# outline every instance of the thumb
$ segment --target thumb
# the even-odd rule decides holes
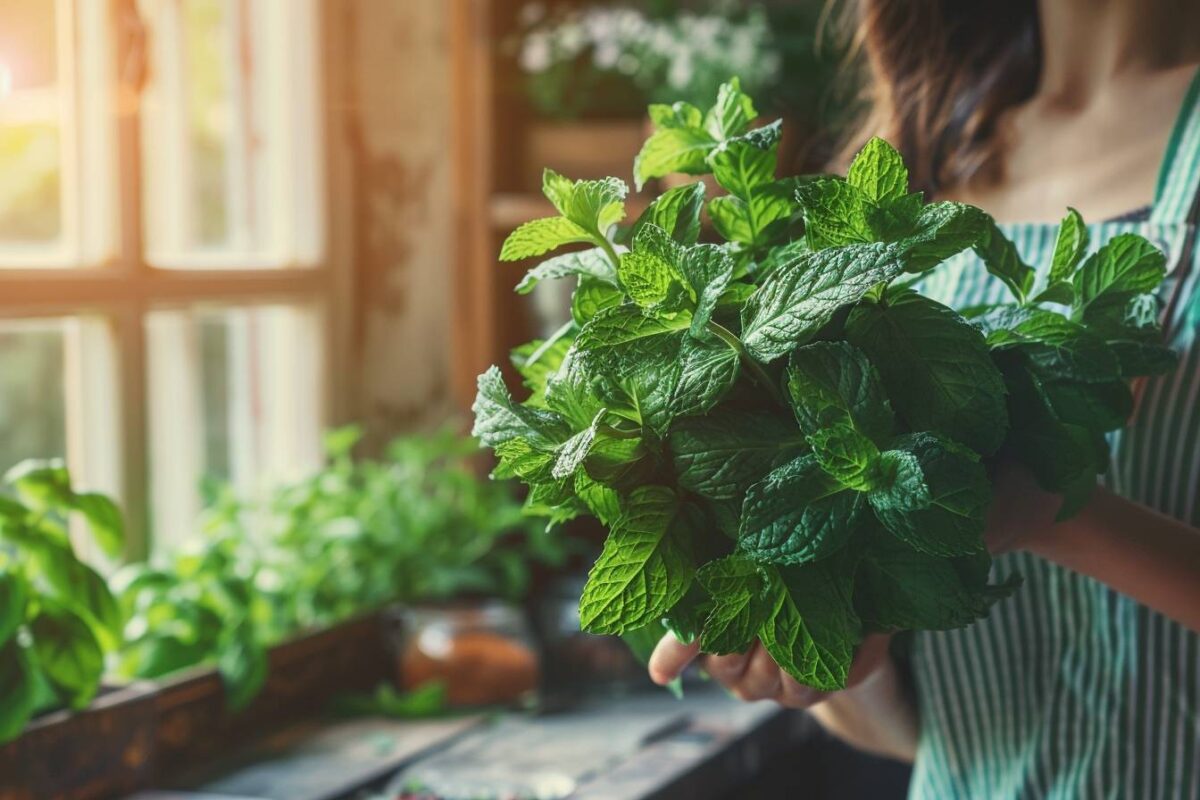
[[[668,633],[659,641],[648,662],[649,673],[653,681],[660,685],[666,685],[679,676],[684,670],[698,655],[700,646],[698,640],[689,645],[685,645],[679,642],[672,633]]]

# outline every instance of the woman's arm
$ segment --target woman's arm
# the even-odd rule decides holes
[[[704,656],[702,663],[706,672],[740,699],[747,701],[770,700],[791,708],[806,709],[832,734],[862,750],[909,762],[915,758],[919,728],[917,712],[903,685],[888,651],[890,636],[873,635],[866,638],[857,652],[847,681],[848,689],[832,693],[824,693],[799,684],[780,668],[758,643],[746,653],[723,656]],[[669,633],[660,642],[650,660],[649,669],[652,678],[659,684],[670,683],[698,655],[698,645],[682,645]]]
[[[989,545],[995,552],[1021,548],[1078,573],[1090,576],[1195,631],[1200,631],[1200,530],[1099,488],[1082,511],[1071,519],[1057,524],[1053,521],[1061,502],[1058,497],[1042,491],[1022,467],[1010,464],[1002,466],[997,475],[997,497],[993,503],[988,535]]]

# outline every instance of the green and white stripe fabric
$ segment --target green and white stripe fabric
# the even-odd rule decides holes
[[[1025,582],[1015,596],[997,605],[988,618],[964,630],[917,634],[911,654],[923,728],[910,789],[910,798],[1105,798],[1135,800],[1200,799],[1200,636],[1095,581],[1023,552],[997,558],[997,577],[1020,573]],[[1137,232],[1157,243],[1168,255],[1169,276],[1163,291],[1167,342],[1182,355],[1178,371],[1148,383],[1128,429],[1112,437],[1113,461],[1105,482],[1116,493],[1200,527],[1200,247],[1196,246],[1196,218],[1200,200],[1200,74],[1196,75],[1170,142],[1148,222],[1110,222],[1091,226],[1093,247],[1123,232]],[[935,297],[958,307],[1002,300],[1006,293],[974,257],[963,257],[923,288]],[[1056,225],[1022,224],[1005,227],[1027,261],[1045,270],[1054,246]]]

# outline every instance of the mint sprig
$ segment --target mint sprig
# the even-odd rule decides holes
[[[844,687],[854,648],[866,632],[959,627],[980,618],[1018,583],[991,584],[983,530],[992,492],[987,464],[1000,453],[1021,459],[1045,489],[1064,494],[1064,517],[1081,507],[1107,463],[1106,433],[1121,427],[1132,408],[1129,379],[1172,369],[1174,356],[1161,344],[1153,293],[1164,278],[1163,256],[1141,236],[1119,236],[1090,254],[1088,229],[1075,211],[1068,213],[1042,282],[987,213],[966,204],[926,201],[911,189],[901,154],[880,138],[870,141],[842,176],[778,177],[779,123],[755,128],[753,103],[732,80],[706,112],[684,103],[650,108],[655,129],[633,168],[637,185],[669,173],[712,174],[722,193],[708,198],[703,182],[666,191],[629,227],[621,228],[627,187],[619,180],[573,181],[547,170],[544,189],[559,215],[521,225],[504,244],[502,260],[523,259],[582,244],[533,268],[517,288],[522,293],[543,280],[575,280],[571,322],[549,339],[518,348],[512,358],[530,394],[516,402],[494,368],[481,377],[475,433],[498,457],[497,475],[518,476],[531,487],[526,509],[556,525],[580,515],[594,515],[611,531],[580,601],[585,630],[629,635],[642,649],[667,629],[715,654],[743,651],[757,639],[796,680],[825,691]],[[1010,292],[1007,303],[953,310],[919,292],[945,261],[972,251]]]

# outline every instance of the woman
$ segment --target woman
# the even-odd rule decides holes
[[[1139,402],[1127,430],[1113,437],[1112,467],[1085,510],[1067,523],[1053,524],[1059,500],[1040,491],[1021,467],[1001,465],[987,534],[999,578],[1019,572],[1023,587],[970,629],[915,634],[901,670],[886,637],[870,636],[859,650],[846,691],[823,695],[796,684],[757,646],[745,655],[704,658],[704,669],[744,700],[770,698],[790,707],[806,708],[833,733],[864,749],[915,762],[910,795],[918,798],[1102,797],[1138,799],[1200,798],[1200,501],[1200,148],[1200,3],[1175,0],[863,0],[856,10],[859,38],[867,57],[875,103],[867,133],[881,133],[904,151],[918,187],[935,196],[978,204],[998,218],[1030,263],[1048,268],[1057,222],[1071,205],[1092,222],[1093,247],[1126,230],[1143,233],[1167,252],[1169,276],[1162,290],[1165,337],[1181,356],[1178,372],[1138,387]],[[974,258],[963,256],[926,291],[955,306],[999,301],[1005,293]],[[650,660],[653,679],[668,682],[697,654],[668,636]]]

